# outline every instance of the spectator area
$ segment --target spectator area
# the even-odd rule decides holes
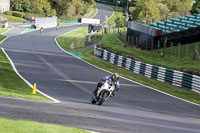
[[[166,20],[163,22],[159,21],[156,23],[150,23],[149,26],[154,27],[158,29],[162,30],[162,35],[175,32],[178,32],[190,29],[191,28],[195,28],[200,26],[200,14],[197,14],[193,15],[187,15],[184,17],[173,18],[170,20]]]

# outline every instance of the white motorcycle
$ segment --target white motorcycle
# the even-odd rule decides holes
[[[95,95],[93,92],[92,96],[91,103],[94,104],[102,105],[104,101],[106,101],[111,95],[115,88],[114,84],[111,84],[113,83],[109,80],[106,80],[103,84],[98,90],[96,96]]]

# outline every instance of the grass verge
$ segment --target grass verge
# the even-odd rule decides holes
[[[35,95],[32,94],[32,89],[16,74],[7,58],[1,49],[0,50],[0,85],[0,95],[3,96],[7,96],[21,98],[36,100],[49,101],[50,101],[49,99],[45,97],[38,93]]]
[[[85,43],[82,42],[85,42],[87,34],[88,34],[88,27],[83,27],[85,28],[81,28],[77,30],[67,33],[61,36],[56,39],[59,44],[60,44],[62,48],[67,49],[71,49],[83,47],[85,46]]]
[[[200,46],[200,42],[191,44],[189,46],[189,52],[188,57],[178,57],[177,55],[171,56],[170,54],[166,54],[164,58],[163,56],[161,59],[160,53],[163,51],[162,49],[158,51],[158,50],[152,51],[154,52],[139,49],[139,48],[132,47],[130,46],[124,47],[124,44],[118,39],[117,38],[116,45],[114,45],[115,38],[114,34],[110,34],[104,35],[100,34],[102,35],[95,35],[92,39],[92,41],[97,42],[94,40],[100,40],[100,38],[102,42],[102,46],[107,49],[118,52],[122,54],[134,57],[139,60],[143,62],[155,65],[160,66],[167,68],[178,70],[187,70],[200,71],[200,62],[196,60],[193,60],[194,50],[195,45],[198,44],[199,48]],[[184,44],[182,47],[181,45],[182,53],[185,53],[186,46]],[[176,51],[178,51],[178,46],[174,46],[173,49],[174,53]],[[171,52],[171,48],[167,48],[166,51],[166,53],[170,53]]]
[[[9,16],[4,14],[0,14],[0,16],[6,17],[8,21],[15,22],[25,22],[25,19],[13,16]]]
[[[49,99],[45,97],[38,93],[35,95],[32,94],[32,89],[16,74],[11,65],[9,61],[6,56],[0,48],[0,50],[0,86],[0,95],[3,96],[7,96],[21,98],[36,100],[46,101],[50,101]],[[3,35],[0,35],[0,42],[4,39],[7,37]],[[4,32],[7,29],[0,29],[0,33]]]
[[[69,127],[61,126],[53,124],[46,124],[37,122],[21,120],[15,120],[0,118],[0,128],[2,133],[88,133],[90,132],[80,129],[78,129]]]
[[[113,5],[106,4],[102,3],[98,3],[96,4],[101,5],[109,7],[113,9],[114,11],[114,13],[112,17],[108,20],[107,24],[110,25],[116,24],[115,23],[115,19],[118,17],[123,17],[124,19],[123,12],[123,7],[117,7]],[[105,22],[104,24],[106,24]]]
[[[90,18],[95,17],[93,16],[97,13],[97,9],[98,8],[94,7],[93,6],[91,14],[87,17]]]
[[[84,60],[96,66],[104,69],[114,73],[115,72],[119,73],[122,76],[132,80],[143,84],[161,91],[181,98],[195,103],[200,104],[200,94],[190,91],[174,86],[151,79],[148,78],[141,75],[135,74],[132,72],[116,66],[108,62],[103,60],[98,57],[94,56],[93,51],[94,53],[93,49],[89,49],[91,50],[84,50],[72,51],[75,53],[80,55],[83,56],[83,60]],[[73,35],[79,34],[82,29],[78,29],[78,30],[73,31],[73,34],[68,34],[68,35],[65,39],[67,40],[72,37],[73,39]],[[66,49],[65,43],[64,41],[60,41],[59,44],[62,48]],[[112,37],[108,37],[107,40],[109,43],[109,39],[113,39]],[[71,50],[68,50],[68,52],[72,52]],[[82,43],[83,45],[85,41],[83,41]],[[103,39],[100,37],[99,40]],[[70,41],[67,42],[70,44]],[[117,42],[119,43],[119,39]],[[72,38],[71,42],[73,40]],[[142,53],[137,53],[140,54]],[[98,35],[100,36],[102,35]],[[104,41],[106,41],[105,39]]]
[[[84,56],[83,59],[84,60],[96,66],[104,69],[114,73],[115,72],[119,73],[119,75],[140,83],[156,89],[178,97],[195,103],[200,104],[200,94],[190,91],[174,86],[151,79],[145,77],[126,70],[116,66],[106,61],[105,61],[98,57],[94,56],[94,52],[92,48],[92,50],[86,50],[72,51],[80,55]]]

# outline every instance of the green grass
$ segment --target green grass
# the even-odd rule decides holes
[[[15,120],[0,118],[0,127],[1,133],[88,133],[90,132],[80,129],[78,129],[69,127],[61,126],[53,124],[46,124],[37,122],[21,120]]]
[[[32,94],[32,88],[29,87],[15,72],[11,66],[11,65],[7,58],[4,54],[2,50],[0,49],[0,84],[0,95],[3,96],[7,96],[21,98],[37,100],[48,101],[50,100],[38,93],[35,95]]]
[[[12,28],[12,26],[8,26],[8,28],[0,28],[0,38],[0,42],[6,38],[7,36],[1,34],[2,33],[6,31],[7,31],[7,30]],[[3,24],[0,24],[0,26],[3,26]]]
[[[57,38],[58,43],[60,44],[62,48],[67,49],[72,49],[72,45],[73,43],[73,48],[77,48],[84,47],[85,45],[85,43],[83,42],[85,42],[88,30],[88,27],[84,27],[86,28],[81,28],[77,30],[73,31],[69,33],[67,33]]]
[[[2,35],[0,35],[0,42],[6,38],[8,36]]]
[[[167,93],[184,99],[192,102],[200,104],[200,94],[190,91],[165,83],[160,82],[152,79],[150,79],[141,75],[135,74],[131,72],[121,68],[114,65],[95,56],[94,57],[93,51],[94,53],[93,49],[89,50],[85,50],[73,51],[75,53],[80,55],[83,56],[83,60],[84,60],[94,65],[109,71],[114,73],[115,72],[119,73],[122,76],[138,82],[156,89]],[[121,43],[118,39],[117,41],[117,45],[114,46],[113,43],[113,36],[107,36],[109,35],[103,36],[105,35],[97,34],[98,38],[97,43],[99,40],[103,40],[103,43],[107,42],[106,43],[108,46],[111,45],[113,49],[120,50],[118,51],[126,53],[126,49],[125,49],[118,44]],[[73,31],[73,34],[68,34],[68,35],[65,40],[69,39],[75,35],[80,33],[80,29],[78,30]],[[61,41],[57,43],[66,50],[66,45],[64,41]],[[84,38],[82,43],[86,42]],[[143,54],[138,51],[137,54]],[[71,50],[68,50],[68,52],[72,52]],[[85,33],[86,34],[81,36],[83,36],[88,35]],[[95,36],[94,38],[91,40],[95,40]],[[70,44],[70,41],[67,42]],[[73,40],[74,39],[70,40],[73,41]],[[132,53],[134,53],[133,50]]]
[[[25,19],[13,16],[9,16],[4,14],[0,14],[0,16],[6,17],[8,20],[8,21],[15,22],[25,22]]]
[[[32,94],[32,88],[31,88],[16,74],[11,65],[9,61],[1,49],[0,50],[0,86],[0,95],[3,96],[7,96],[21,98],[37,100],[47,101],[51,101],[50,100],[38,93],[35,95]],[[3,35],[0,35],[0,41],[2,41],[2,40],[7,37]],[[0,29],[0,33],[4,32],[8,29]]]
[[[93,17],[97,12],[97,8],[93,7],[92,12],[88,17],[89,18]],[[59,26],[69,26],[74,24],[78,24],[76,23],[61,23],[61,20],[57,20],[60,22]],[[65,20],[76,20],[78,18],[72,18],[74,19],[69,18],[65,18]]]
[[[103,5],[111,8],[115,11],[123,12],[124,8],[123,10],[123,7],[118,7],[120,6],[117,7],[113,5],[101,3],[97,2],[96,4],[101,5]]]
[[[127,46],[128,47],[124,47],[123,41],[122,43],[119,39],[117,39],[117,43],[118,44],[114,45],[114,40],[115,38],[113,34],[108,34],[110,35],[98,35],[91,40],[93,40],[97,39],[101,36],[102,44],[103,47],[123,54],[126,55],[134,57],[139,60],[143,62],[151,64],[168,68],[178,70],[189,70],[200,71],[200,62],[197,60],[193,60],[194,50],[194,48],[195,44],[198,44],[200,48],[200,43],[191,44],[189,46],[189,56],[186,58],[185,56],[184,58],[186,46],[185,45],[181,46],[182,48],[182,57],[178,57],[177,53],[178,49],[178,46],[173,47],[174,54],[176,50],[176,55],[172,56],[171,57],[170,51],[171,53],[171,48],[167,48],[166,50],[166,54],[167,53],[165,57],[161,58],[160,54],[163,50],[162,49],[158,51],[158,50],[153,51],[153,52],[142,50],[138,48]]]
[[[190,91],[174,86],[151,79],[148,78],[141,75],[139,75],[121,68],[114,65],[106,61],[105,61],[98,57],[94,56],[94,52],[93,49],[91,50],[86,50],[72,51],[82,56],[84,56],[83,59],[84,60],[94,65],[109,71],[115,73],[117,72],[120,75],[127,78],[132,80],[143,84],[161,91],[181,98],[195,103],[200,104],[200,94]]]
[[[92,13],[87,17],[89,18],[93,17],[97,12],[97,8],[95,7],[92,8]]]
[[[116,6],[107,4],[99,3],[96,4],[101,5],[107,6],[113,9],[114,11],[114,12],[113,16],[109,19],[107,23],[108,25],[112,25],[115,24],[115,19],[118,17],[123,17],[124,19],[123,12],[123,7],[117,7],[116,9]]]

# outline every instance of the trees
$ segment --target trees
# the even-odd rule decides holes
[[[191,13],[195,13],[200,12],[197,10],[200,10],[200,0],[195,0],[195,1],[192,7]]]
[[[132,16],[133,20],[135,20],[142,19],[147,17],[158,16],[160,14],[159,7],[157,3],[157,0],[141,0],[137,2],[136,5],[136,9],[132,12]]]
[[[30,1],[28,0],[11,0],[11,9],[16,11],[25,12],[30,12],[31,11],[30,8]]]
[[[57,15],[58,17],[62,17],[62,16],[66,17],[68,13],[70,14],[71,12],[75,12],[76,9],[76,13],[75,15],[84,15],[88,10],[88,9],[92,7],[95,2],[94,0],[11,0],[11,9],[14,11],[27,12],[36,14],[42,16],[53,16]],[[69,6],[75,7],[77,9],[71,8],[73,9],[68,10],[69,8]],[[72,11],[70,12],[70,10],[74,10]]]
[[[50,0],[50,1],[52,8],[56,10],[57,14],[58,18],[59,17],[63,16],[67,14],[67,10],[69,7],[69,3],[72,1],[68,0]]]
[[[55,16],[56,15],[56,11],[52,9],[50,3],[49,4],[48,0],[32,0],[30,1],[31,5],[31,11],[32,13],[41,14],[43,16]]]
[[[117,29],[118,28],[122,27],[126,24],[125,23],[122,17],[118,17],[115,21]]]
[[[137,4],[136,2],[136,6],[135,10],[130,14],[132,14],[132,18],[135,20],[139,19],[143,19],[147,17],[160,16],[162,14],[166,14],[172,12],[177,12],[189,10],[191,9],[192,3],[193,0],[138,0]],[[196,1],[200,1],[200,0],[196,0]]]

